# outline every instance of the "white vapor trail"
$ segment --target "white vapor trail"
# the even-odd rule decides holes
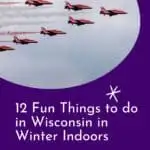
[[[48,23],[59,22],[59,20],[66,18],[67,20],[68,15],[68,11],[64,10],[64,3],[65,2],[61,1],[61,5],[55,6],[56,5],[48,6],[36,7],[32,6],[30,7],[23,4],[24,0],[21,0],[19,1],[23,3],[21,4],[6,6],[1,6],[0,9],[0,15],[1,19],[0,23],[0,27],[4,29],[6,27],[13,25],[40,25],[44,23]],[[74,15],[85,14],[92,13],[87,11],[86,11],[83,11],[79,12],[69,12],[69,15]],[[57,6],[57,10],[56,8]]]

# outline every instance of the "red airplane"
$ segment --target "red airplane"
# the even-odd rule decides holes
[[[65,3],[65,9],[77,11],[85,9],[92,9],[92,7],[86,5],[80,4],[75,4],[73,5],[67,1]]]
[[[0,52],[6,51],[15,50],[14,48],[7,46],[0,46]]]
[[[26,0],[25,4],[30,6],[31,5],[38,7],[39,6],[45,5],[49,5],[54,4],[52,2],[44,0]]]
[[[22,44],[22,45],[34,43],[39,43],[37,41],[29,39],[19,39],[18,37],[14,36],[13,42],[17,44]]]
[[[94,24],[94,22],[89,20],[81,19],[74,19],[73,17],[69,16],[69,18],[68,23],[73,25],[74,24],[79,25],[77,26],[88,24]]]
[[[41,27],[41,32],[40,33],[45,35],[54,36],[60,34],[65,34],[67,33],[59,30],[54,29],[50,30],[45,29],[47,28]]]
[[[107,10],[103,7],[101,7],[100,14],[112,16],[123,14],[127,14],[127,12],[121,10],[115,9]]]

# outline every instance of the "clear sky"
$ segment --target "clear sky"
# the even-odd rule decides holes
[[[35,8],[36,7],[29,7],[24,5],[24,0],[16,0],[22,2],[21,4],[10,6],[0,6],[0,32],[7,31],[40,31],[40,27],[43,26],[50,29],[59,29],[67,32],[67,35],[62,35],[54,37],[45,36],[39,35],[41,34],[18,36],[24,38],[28,37],[39,41],[39,44],[23,45],[16,45],[12,43],[0,43],[0,45],[8,45],[17,49],[14,51],[0,53],[0,76],[8,81],[27,86],[39,88],[53,89],[71,87],[87,83],[104,75],[116,67],[129,53],[134,45],[139,33],[140,25],[140,17],[138,5],[136,0],[87,0],[69,0],[73,3],[81,3],[91,5],[94,9],[76,12],[64,10],[64,0],[53,0],[54,5]],[[99,12],[101,5],[109,9],[114,8],[123,9],[129,13],[126,15],[115,16],[111,18],[107,16],[100,15]],[[67,24],[68,18],[70,15],[76,18],[82,18],[91,20],[96,23],[93,25],[87,25],[78,27]],[[12,36],[0,36],[0,40],[12,40]],[[0,0],[3,2],[7,0]],[[16,1],[14,0],[9,0],[10,1]]]

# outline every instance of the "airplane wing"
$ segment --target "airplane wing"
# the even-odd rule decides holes
[[[31,43],[39,43],[37,41],[30,39],[24,39],[24,42]]]
[[[77,20],[79,23],[92,23],[92,21],[83,19]]]
[[[38,0],[33,0],[34,4],[42,4],[42,2]]]
[[[87,9],[91,8],[91,7],[84,5],[80,4],[76,4],[75,6],[74,4],[74,7],[82,9]]]
[[[63,32],[59,30],[55,30],[55,29],[48,32],[53,33],[55,33],[58,34]]]
[[[32,42],[34,40],[26,39],[20,39],[24,42]]]
[[[115,10],[109,10],[109,12],[116,14],[123,14],[127,13],[121,10],[113,9]]]
[[[53,3],[45,0],[34,0],[34,3],[37,4],[51,4]]]
[[[57,30],[45,30],[49,33],[53,33]]]

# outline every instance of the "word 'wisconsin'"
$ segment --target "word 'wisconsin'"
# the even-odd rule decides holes
[[[68,102],[64,101],[66,102],[61,102],[59,103],[60,107],[59,107],[60,109],[59,110],[62,113],[70,114],[74,113],[78,114],[76,113],[85,113],[89,115],[90,116],[92,116],[101,112],[100,107],[101,106],[86,106],[78,104],[73,104],[70,102]],[[32,105],[32,113],[40,113],[45,114],[52,113],[56,113],[57,110],[58,111],[55,106],[42,105],[40,102],[33,102]]]

